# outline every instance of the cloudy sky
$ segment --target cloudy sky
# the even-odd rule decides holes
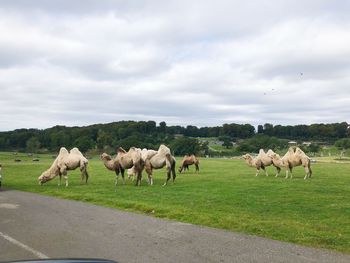
[[[170,125],[186,125],[213,126],[225,123],[276,124],[302,124],[350,121],[350,2],[345,0],[309,0],[305,1],[261,0],[242,1],[236,0],[175,0],[171,1],[153,0],[136,1],[80,0],[0,0],[0,131],[20,128],[45,128],[57,125],[77,126],[123,120],[146,120],[165,121]]]

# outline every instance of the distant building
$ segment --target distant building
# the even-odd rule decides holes
[[[291,146],[296,146],[297,144],[297,142],[295,141],[290,141],[287,143]]]
[[[310,146],[311,144],[311,142],[306,142],[306,141],[301,144],[304,146]]]

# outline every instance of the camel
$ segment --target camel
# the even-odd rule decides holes
[[[58,155],[49,169],[43,172],[38,178],[39,184],[41,185],[53,179],[57,176],[59,176],[59,181],[58,185],[61,185],[62,174],[65,179],[65,186],[68,187],[68,180],[67,171],[74,170],[79,167],[81,172],[81,177],[82,183],[85,178],[86,185],[89,177],[87,170],[88,161],[83,155],[76,147],[70,150],[70,153],[65,147],[61,147]]]
[[[290,147],[287,152],[282,158],[277,154],[273,154],[272,157],[275,166],[282,168],[282,167],[286,169],[286,180],[289,176],[289,171],[291,175],[291,179],[293,176],[292,171],[294,167],[302,165],[304,167],[306,175],[305,175],[304,179],[311,178],[312,173],[311,166],[311,162],[309,157],[298,147]],[[278,173],[277,172],[276,177],[280,174]]]
[[[117,148],[117,155],[115,159],[118,166],[119,166],[121,174],[124,181],[124,173],[126,169],[129,169],[133,167],[134,170],[137,175],[136,186],[138,186],[141,184],[142,172],[143,168],[144,170],[144,162],[142,159],[141,154],[141,150],[134,147],[131,147],[127,153],[122,147],[118,147],[120,148]]]
[[[175,167],[176,161],[174,157],[172,156],[169,148],[162,144],[159,148],[156,154],[151,157],[151,158],[146,160],[145,165],[145,169],[148,175],[148,177],[151,182],[151,184],[153,184],[153,180],[152,176],[153,172],[153,169],[160,169],[166,166],[167,172],[167,178],[163,186],[167,185],[167,183],[171,177],[172,174],[173,183],[175,180],[176,176]]]
[[[255,158],[253,157],[249,154],[246,154],[241,157],[246,161],[246,162],[249,166],[257,168],[256,169],[256,176],[258,176],[260,169],[263,169],[265,172],[266,176],[268,176],[267,171],[266,173],[265,167],[261,159],[260,159],[256,157]]]
[[[136,148],[139,149],[141,152],[141,157],[144,162],[146,162],[146,160],[152,158],[156,153],[157,155],[157,151],[145,148],[141,150],[142,149]],[[128,169],[127,171],[128,177],[129,180],[131,177],[133,182],[136,175],[136,172],[133,166],[132,168]],[[150,178],[148,175],[148,183],[151,185],[153,185],[153,181],[151,176]]]
[[[190,165],[194,164],[196,169],[196,173],[199,172],[199,161],[193,153],[192,155],[188,156],[189,155],[185,155],[183,159],[179,168],[179,173],[183,172],[181,171],[189,170],[189,165]]]
[[[103,162],[104,165],[108,170],[113,171],[114,171],[116,175],[115,180],[115,186],[117,186],[118,182],[118,178],[120,171],[120,167],[116,159],[117,158],[112,158],[111,156],[106,153],[102,153],[100,157],[100,158]],[[125,184],[124,174],[122,174],[123,184]]]
[[[256,158],[260,159],[262,162],[265,168],[268,166],[272,165],[275,166],[276,170],[276,174],[280,174],[279,173],[281,169],[281,168],[275,165],[272,160],[272,156],[274,153],[274,151],[270,149],[265,153],[263,149],[260,149],[259,152],[258,156]],[[266,172],[266,176],[268,176],[267,170]]]

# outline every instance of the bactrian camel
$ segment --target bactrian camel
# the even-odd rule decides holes
[[[157,151],[145,148],[141,150],[141,156],[141,157],[144,162],[146,162],[146,160],[150,159],[155,155],[157,154]],[[131,177],[133,181],[136,174],[135,168],[133,167],[127,170],[128,178],[130,179]],[[151,185],[153,185],[152,175],[148,175],[148,183]],[[140,150],[141,149],[137,148],[138,149]]]
[[[175,167],[176,161],[174,157],[172,156],[169,148],[162,144],[159,148],[156,154],[149,159],[146,160],[145,165],[145,171],[147,172],[149,179],[153,183],[152,175],[153,171],[153,169],[159,169],[164,167],[165,165],[167,172],[167,177],[165,183],[162,185],[165,186],[171,177],[172,174],[173,183],[175,180],[176,176]]]
[[[186,154],[181,162],[179,169],[179,173],[181,173],[181,172],[189,169],[189,165],[193,165],[194,164],[196,169],[196,173],[200,172],[199,171],[199,161],[197,157],[193,154],[189,156],[187,155]]]
[[[265,154],[265,152],[262,148],[261,150],[260,148],[259,153],[255,158],[253,157],[248,154],[242,156],[242,158],[246,160],[247,164],[252,167],[255,167],[257,170],[256,177],[259,173],[259,170],[262,169],[264,170],[266,176],[268,176],[268,172],[266,171],[266,167],[271,166],[269,165],[274,165],[276,169],[277,170],[276,175],[280,172],[281,169],[273,163],[272,159],[272,155],[274,154],[273,150],[269,149]]]
[[[122,175],[124,181],[124,174],[125,170],[134,167],[135,172],[137,176],[136,185],[137,186],[141,184],[142,172],[144,168],[144,161],[142,160],[141,153],[140,149],[134,148],[136,147],[131,147],[127,153],[122,147],[118,147],[120,148],[117,148],[117,155],[115,159]]]
[[[272,157],[275,166],[286,169],[286,175],[285,179],[289,177],[289,171],[291,175],[291,179],[293,177],[292,172],[293,168],[297,166],[303,166],[305,171],[305,175],[304,179],[310,178],[312,174],[310,158],[298,147],[290,147],[287,152],[282,158],[277,154],[273,154]],[[276,178],[279,174],[279,172],[276,176]]]
[[[87,170],[88,161],[83,155],[76,147],[70,150],[70,153],[65,147],[61,147],[58,155],[52,164],[50,168],[42,173],[38,178],[39,184],[41,185],[48,181],[52,180],[57,176],[59,176],[59,181],[58,185],[61,185],[62,174],[65,180],[65,186],[68,187],[68,178],[67,171],[74,170],[79,167],[81,172],[81,177],[82,183],[85,178],[85,183],[87,184],[89,176]]]
[[[120,173],[120,168],[119,164],[116,159],[117,158],[112,158],[111,156],[106,153],[102,153],[100,157],[104,165],[108,170],[113,171],[114,171],[116,175],[115,180],[115,186],[117,186],[118,182],[118,177]],[[124,174],[122,174],[123,184],[125,184]]]
[[[265,172],[266,176],[268,176],[267,171],[266,173],[265,167],[263,163],[260,158],[255,157],[255,158],[249,154],[246,154],[241,157],[246,161],[246,163],[250,166],[256,168],[256,176],[258,176],[260,169],[263,169]]]

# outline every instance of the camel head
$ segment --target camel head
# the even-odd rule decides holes
[[[100,158],[103,162],[104,160],[109,161],[112,159],[111,156],[106,153],[102,153],[100,157]]]
[[[39,184],[40,185],[42,185],[48,181],[50,181],[52,179],[48,171],[43,172],[38,178]]]
[[[249,160],[253,158],[252,157],[250,154],[244,154],[246,155],[242,155],[241,158],[245,160]]]

